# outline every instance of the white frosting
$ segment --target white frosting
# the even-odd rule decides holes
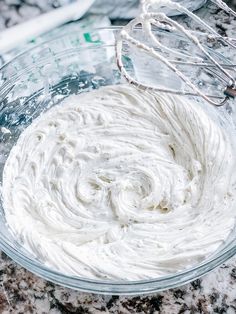
[[[186,98],[151,92],[144,92],[127,85],[108,86],[95,91],[68,98],[59,105],[49,110],[33,122],[22,134],[9,156],[4,169],[3,186],[3,196],[6,219],[16,238],[41,261],[47,265],[64,273],[90,278],[106,278],[116,280],[137,280],[156,277],[194,265],[216,250],[228,236],[234,225],[234,211],[232,207],[235,194],[233,177],[235,162],[232,143],[222,128],[208,116],[200,106]]]

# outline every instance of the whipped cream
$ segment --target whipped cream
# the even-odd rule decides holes
[[[115,280],[137,280],[157,277],[182,270],[198,263],[215,251],[227,238],[235,223],[235,212],[232,208],[235,196],[234,179],[235,160],[233,146],[225,131],[197,104],[187,98],[145,91],[140,91],[128,85],[102,87],[98,90],[69,97],[60,104],[52,108],[35,120],[22,134],[10,153],[4,169],[2,192],[7,223],[17,239],[44,264],[63,273],[89,278],[103,278]]]

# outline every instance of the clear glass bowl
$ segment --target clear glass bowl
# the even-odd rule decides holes
[[[116,66],[114,51],[114,38],[117,32],[117,28],[96,30],[92,33],[79,34],[75,32],[52,40],[30,50],[20,55],[0,69],[0,186],[2,182],[2,173],[5,161],[12,147],[23,130],[40,114],[71,94],[84,92],[107,85],[124,83],[121,78]],[[72,288],[89,292],[108,294],[142,294],[166,289],[184,284],[197,278],[208,272],[234,255],[236,251],[236,239],[234,232],[221,248],[206,260],[194,267],[171,275],[150,280],[124,282],[97,280],[68,276],[48,268],[37,260],[14,239],[6,224],[2,204],[0,201],[0,249],[15,261],[35,274],[53,282]],[[170,39],[176,47],[181,43],[175,37]],[[129,68],[132,72],[132,64]]]

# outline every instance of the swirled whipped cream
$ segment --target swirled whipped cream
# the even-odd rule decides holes
[[[4,169],[2,189],[6,220],[15,237],[32,253],[47,266],[67,274],[77,275],[88,278],[105,278],[115,280],[137,280],[157,277],[189,267],[201,261],[215,251],[227,238],[235,223],[235,214],[232,208],[235,194],[234,184],[235,160],[232,143],[224,130],[197,104],[186,98],[151,92],[144,92],[127,85],[104,87],[98,90],[70,97],[37,118],[22,134],[10,153]]]

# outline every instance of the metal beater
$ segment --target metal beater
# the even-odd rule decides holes
[[[187,95],[200,96],[211,104],[217,106],[222,106],[231,98],[236,97],[236,65],[209,49],[209,44],[213,42],[227,49],[232,49],[236,48],[236,40],[226,37],[221,36],[210,26],[196,15],[181,5],[170,0],[144,0],[142,3],[142,13],[123,27],[118,36],[116,42],[116,55],[118,68],[127,81],[131,84],[143,90],[152,90],[182,95]],[[145,57],[141,60],[152,59],[153,63],[150,60],[149,67],[155,67],[155,61],[158,68],[166,67],[170,76],[172,75],[177,77],[184,82],[185,89],[181,88],[166,88],[166,86],[154,86],[145,82],[136,77],[126,64],[132,53],[135,57],[139,52]],[[196,32],[183,26],[179,23],[162,12],[163,7],[176,10],[183,14],[200,26],[203,31]],[[165,42],[163,38],[173,33],[176,33],[177,38],[182,45],[191,47],[192,52],[198,51],[195,56],[185,50],[168,46],[171,41]],[[220,0],[209,0],[214,4],[232,16],[236,18],[236,13]],[[211,80],[215,83],[211,85],[210,94],[208,85]],[[145,64],[141,72],[145,75]],[[196,83],[196,79],[203,77],[203,79]],[[135,67],[135,60],[133,64]]]

